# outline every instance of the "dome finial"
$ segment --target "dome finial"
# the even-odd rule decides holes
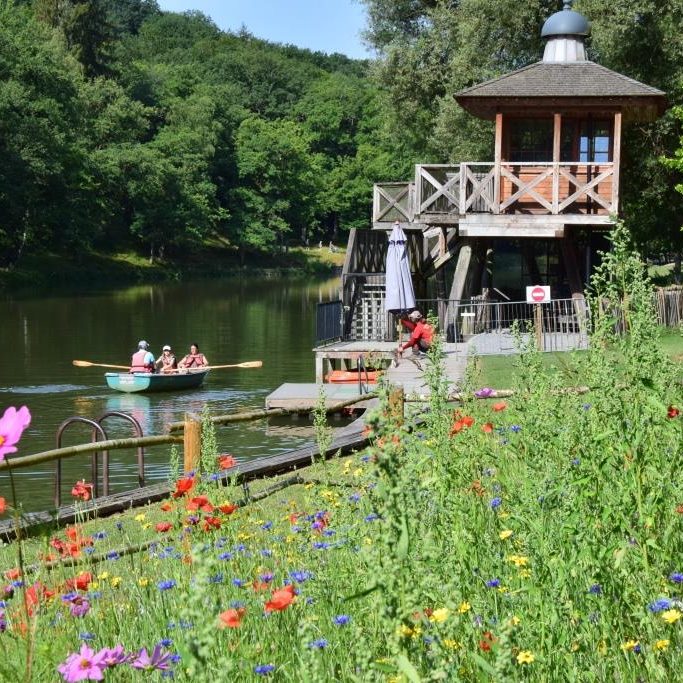
[[[564,0],[563,7],[564,10],[571,10],[573,5],[573,0]]]

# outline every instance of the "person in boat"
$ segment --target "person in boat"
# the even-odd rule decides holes
[[[147,342],[142,339],[138,344],[138,350],[132,355],[130,372],[133,373],[137,372],[144,373],[153,373],[155,369],[155,359],[153,354],[149,350],[149,346]]]
[[[399,347],[398,354],[402,355],[403,351],[412,348],[415,355],[427,352],[431,346],[434,330],[432,326],[425,320],[420,311],[416,310],[409,314],[406,318],[401,319],[401,323],[411,332],[411,336],[407,342]]]
[[[172,351],[171,345],[164,345],[162,349],[162,355],[156,360],[155,365],[158,372],[165,373],[172,373],[178,366],[176,358]]]
[[[183,369],[199,368],[210,365],[207,359],[199,350],[198,344],[194,343],[190,347],[190,352],[182,358],[178,365],[178,368]]]

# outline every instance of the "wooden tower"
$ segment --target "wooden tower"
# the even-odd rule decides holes
[[[655,119],[666,108],[665,93],[587,60],[584,41],[589,32],[589,22],[565,0],[564,9],[551,16],[543,26],[542,37],[547,41],[542,61],[456,93],[455,100],[472,115],[495,122],[494,159],[456,163],[416,165],[414,182],[379,183],[374,186],[373,229],[388,230],[397,219],[406,231],[420,231],[423,243],[421,275],[435,275],[437,295],[459,300],[475,297],[523,299],[525,285],[550,284],[553,298],[581,298],[591,270],[591,259],[600,234],[609,229],[619,212],[619,185],[622,124]]]

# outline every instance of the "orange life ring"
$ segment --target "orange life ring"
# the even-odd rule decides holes
[[[347,371],[339,370],[334,370],[327,374],[325,378],[327,382],[331,383],[354,384],[358,383],[359,379],[359,372],[356,370]],[[360,371],[360,378],[362,382],[373,383],[377,383],[381,373],[380,371]]]

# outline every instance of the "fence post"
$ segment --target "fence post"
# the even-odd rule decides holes
[[[543,319],[542,304],[534,304],[534,317],[535,319],[534,324],[536,340],[536,346],[538,351],[544,351],[543,342]]]
[[[200,462],[201,444],[201,419],[197,414],[188,412],[184,416],[184,472],[197,471]]]

